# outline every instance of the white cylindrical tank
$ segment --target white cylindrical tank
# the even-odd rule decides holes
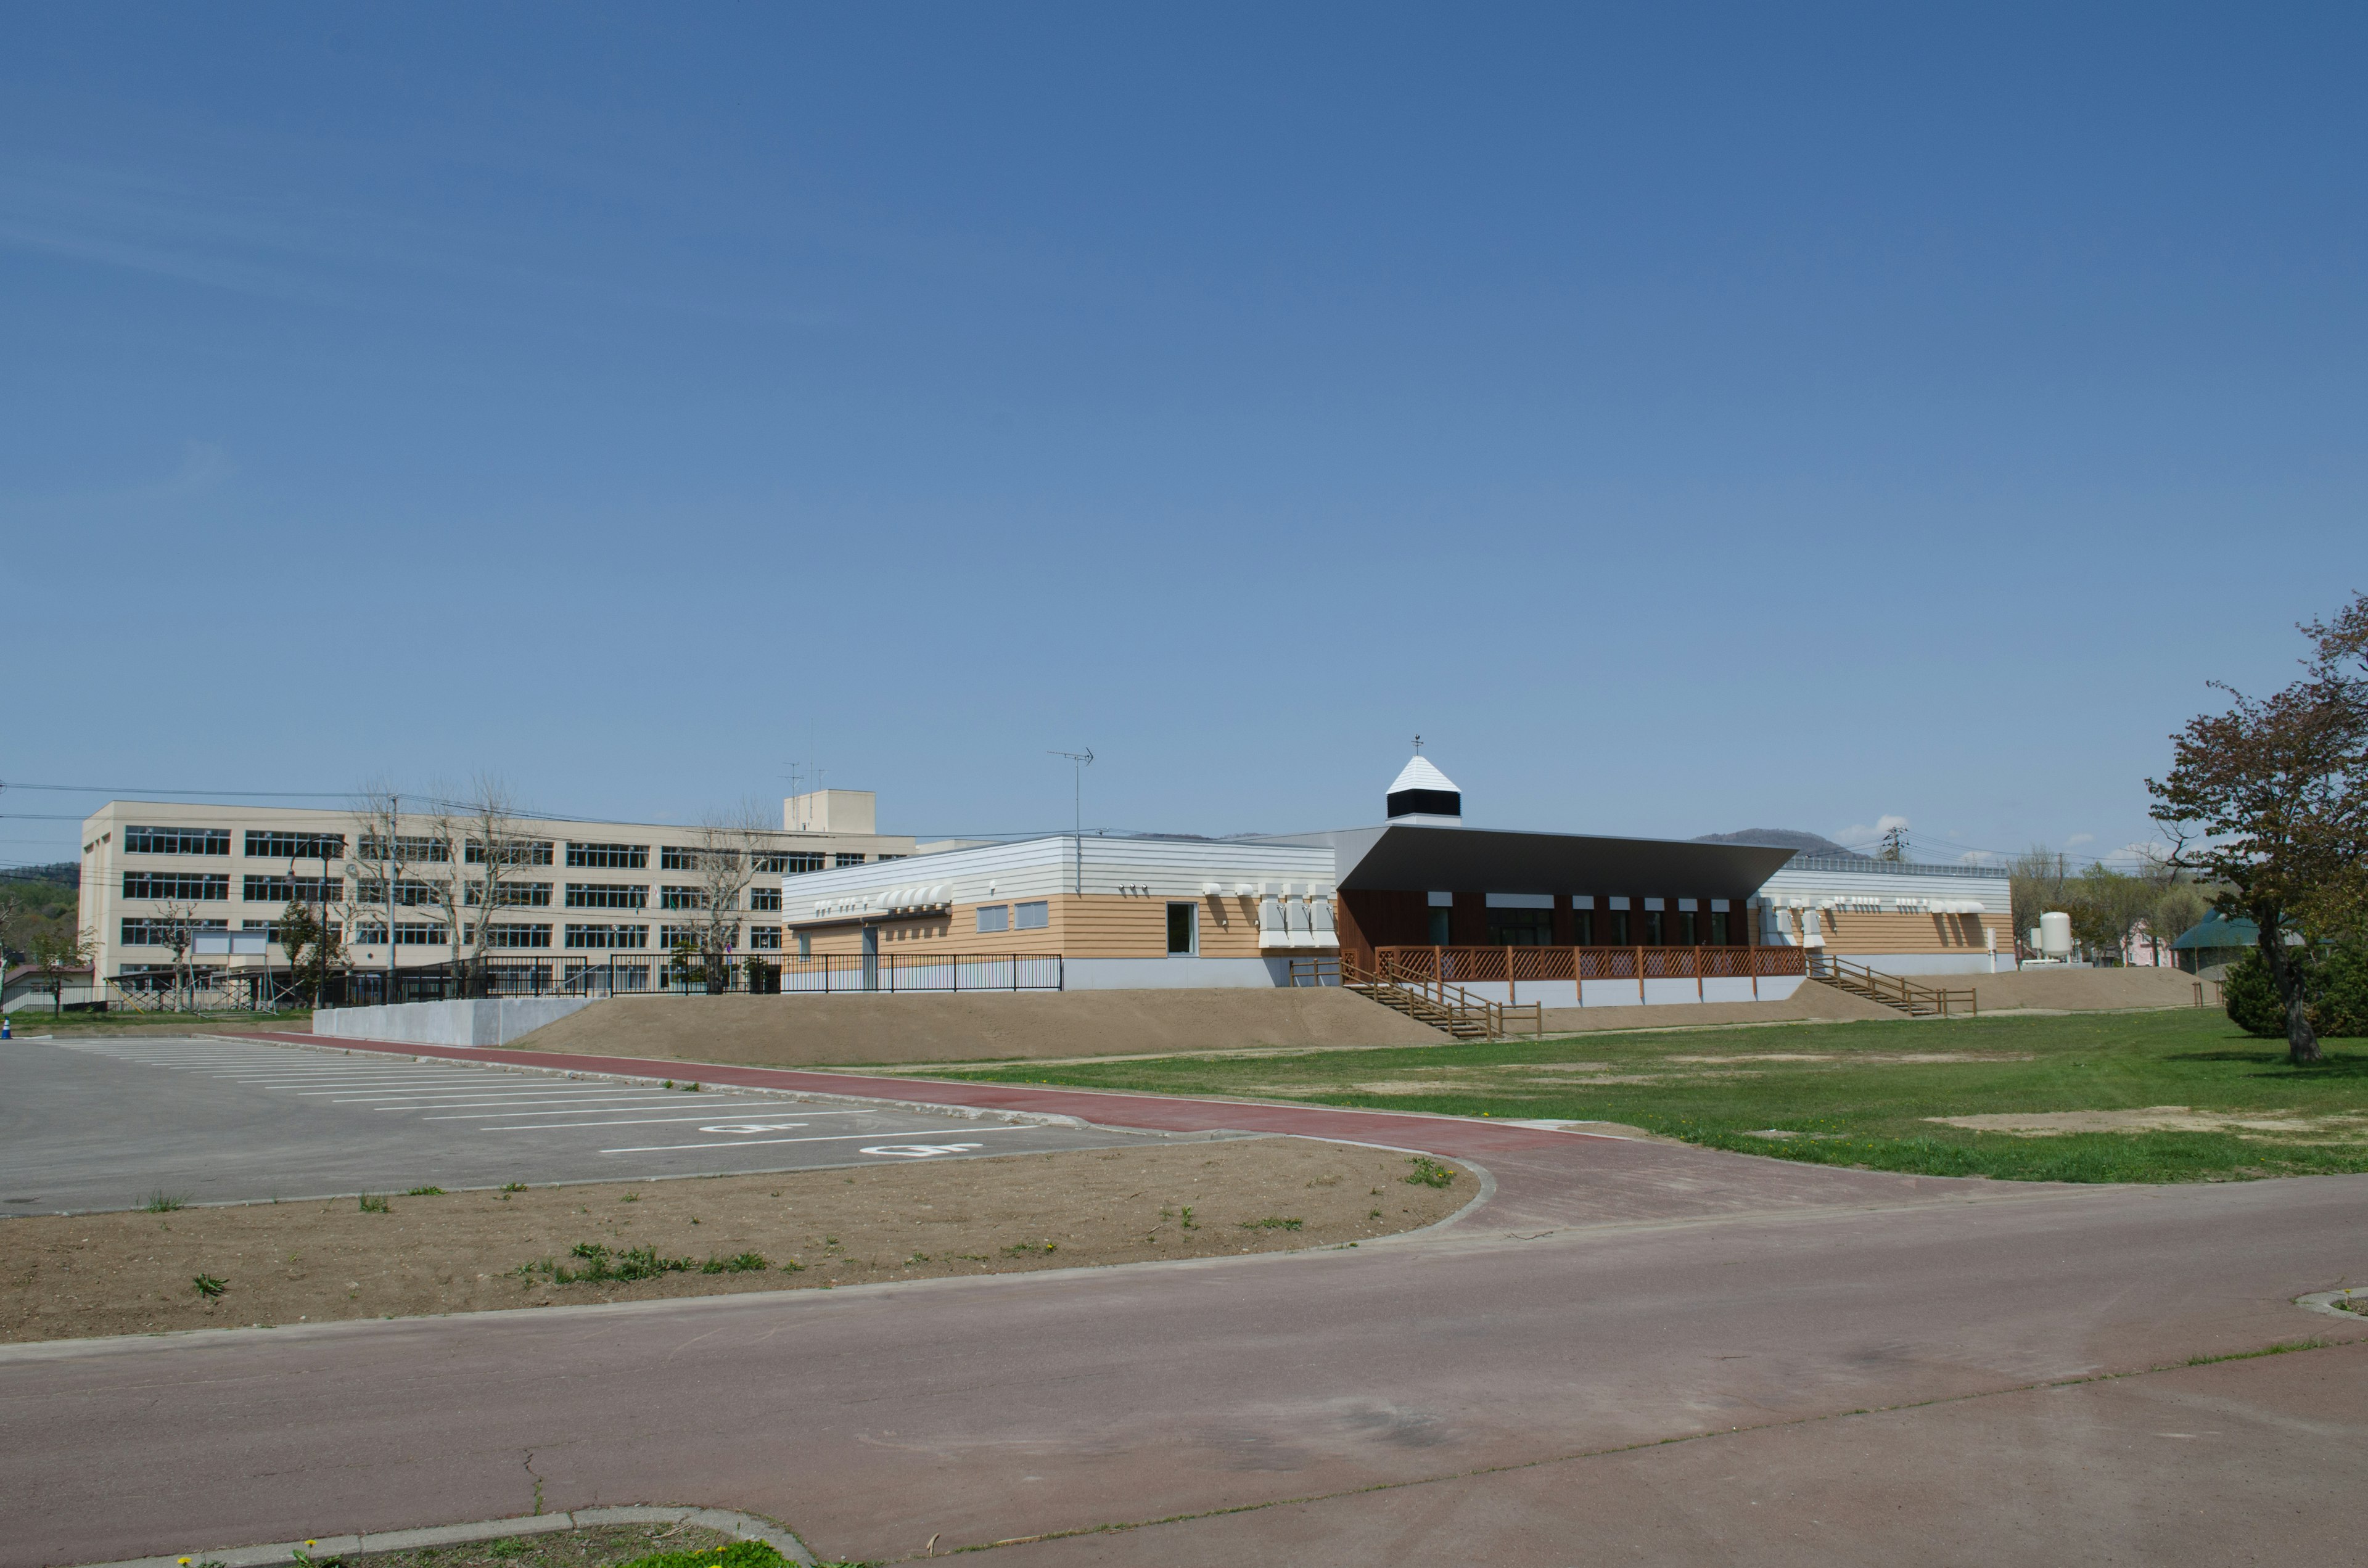
[[[2074,950],[2070,915],[2061,912],[2046,912],[2042,915],[2039,931],[2041,952],[2048,958],[2068,958]]]

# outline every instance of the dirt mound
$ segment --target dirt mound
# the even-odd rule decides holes
[[[1273,1046],[1439,1044],[1448,1037],[1351,992],[1307,988],[1131,990],[1016,993],[622,997],[603,1001],[512,1042],[512,1049],[638,1056],[724,1064],[804,1067],[1196,1052]]]
[[[2195,1006],[2195,978],[2174,969],[2151,968],[2025,970],[1992,975],[1909,977],[1924,984],[1974,990],[1981,1012],[2030,1008],[2077,1011]]]

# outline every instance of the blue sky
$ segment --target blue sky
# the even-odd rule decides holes
[[[17,7],[0,21],[0,527],[11,637],[0,780],[338,792],[381,774],[418,790],[492,769],[541,810],[662,821],[782,790],[792,763],[880,794],[882,827],[929,834],[1065,826],[1071,770],[1048,750],[1090,747],[1089,824],[1226,834],[1368,822],[1418,730],[1481,824],[1672,835],[1774,824],[1848,835],[1903,817],[1924,846],[2112,847],[2146,835],[2142,782],[2214,677],[2265,687],[2291,673],[2295,622],[2365,586],[2361,12],[2351,7],[1071,7],[177,6]],[[92,797],[0,793],[0,862],[50,858]]]

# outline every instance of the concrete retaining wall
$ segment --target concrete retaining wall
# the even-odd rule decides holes
[[[591,1006],[589,999],[575,997],[439,1001],[321,1010],[313,1015],[312,1032],[319,1036],[455,1046],[496,1046],[505,1044]]]

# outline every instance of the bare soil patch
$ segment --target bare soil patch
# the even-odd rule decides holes
[[[2049,1137],[2097,1132],[2198,1131],[2309,1137],[2314,1135],[2336,1142],[2368,1141],[2368,1115],[2347,1113],[2322,1115],[2274,1110],[2217,1112],[2197,1111],[2183,1106],[2160,1106],[2133,1109],[1984,1114],[1925,1119],[1931,1121],[1979,1131],[2001,1132],[2026,1137]]]
[[[1266,1138],[768,1175],[386,1197],[382,1212],[346,1199],[0,1220],[0,1339],[17,1341],[782,1290],[1337,1245],[1417,1227],[1451,1214],[1477,1190],[1467,1174],[1442,1189],[1406,1181],[1415,1167],[1405,1155],[1308,1140]],[[642,1279],[564,1278],[631,1268],[634,1256],[689,1263]],[[199,1277],[220,1283],[218,1295],[199,1289]]]

